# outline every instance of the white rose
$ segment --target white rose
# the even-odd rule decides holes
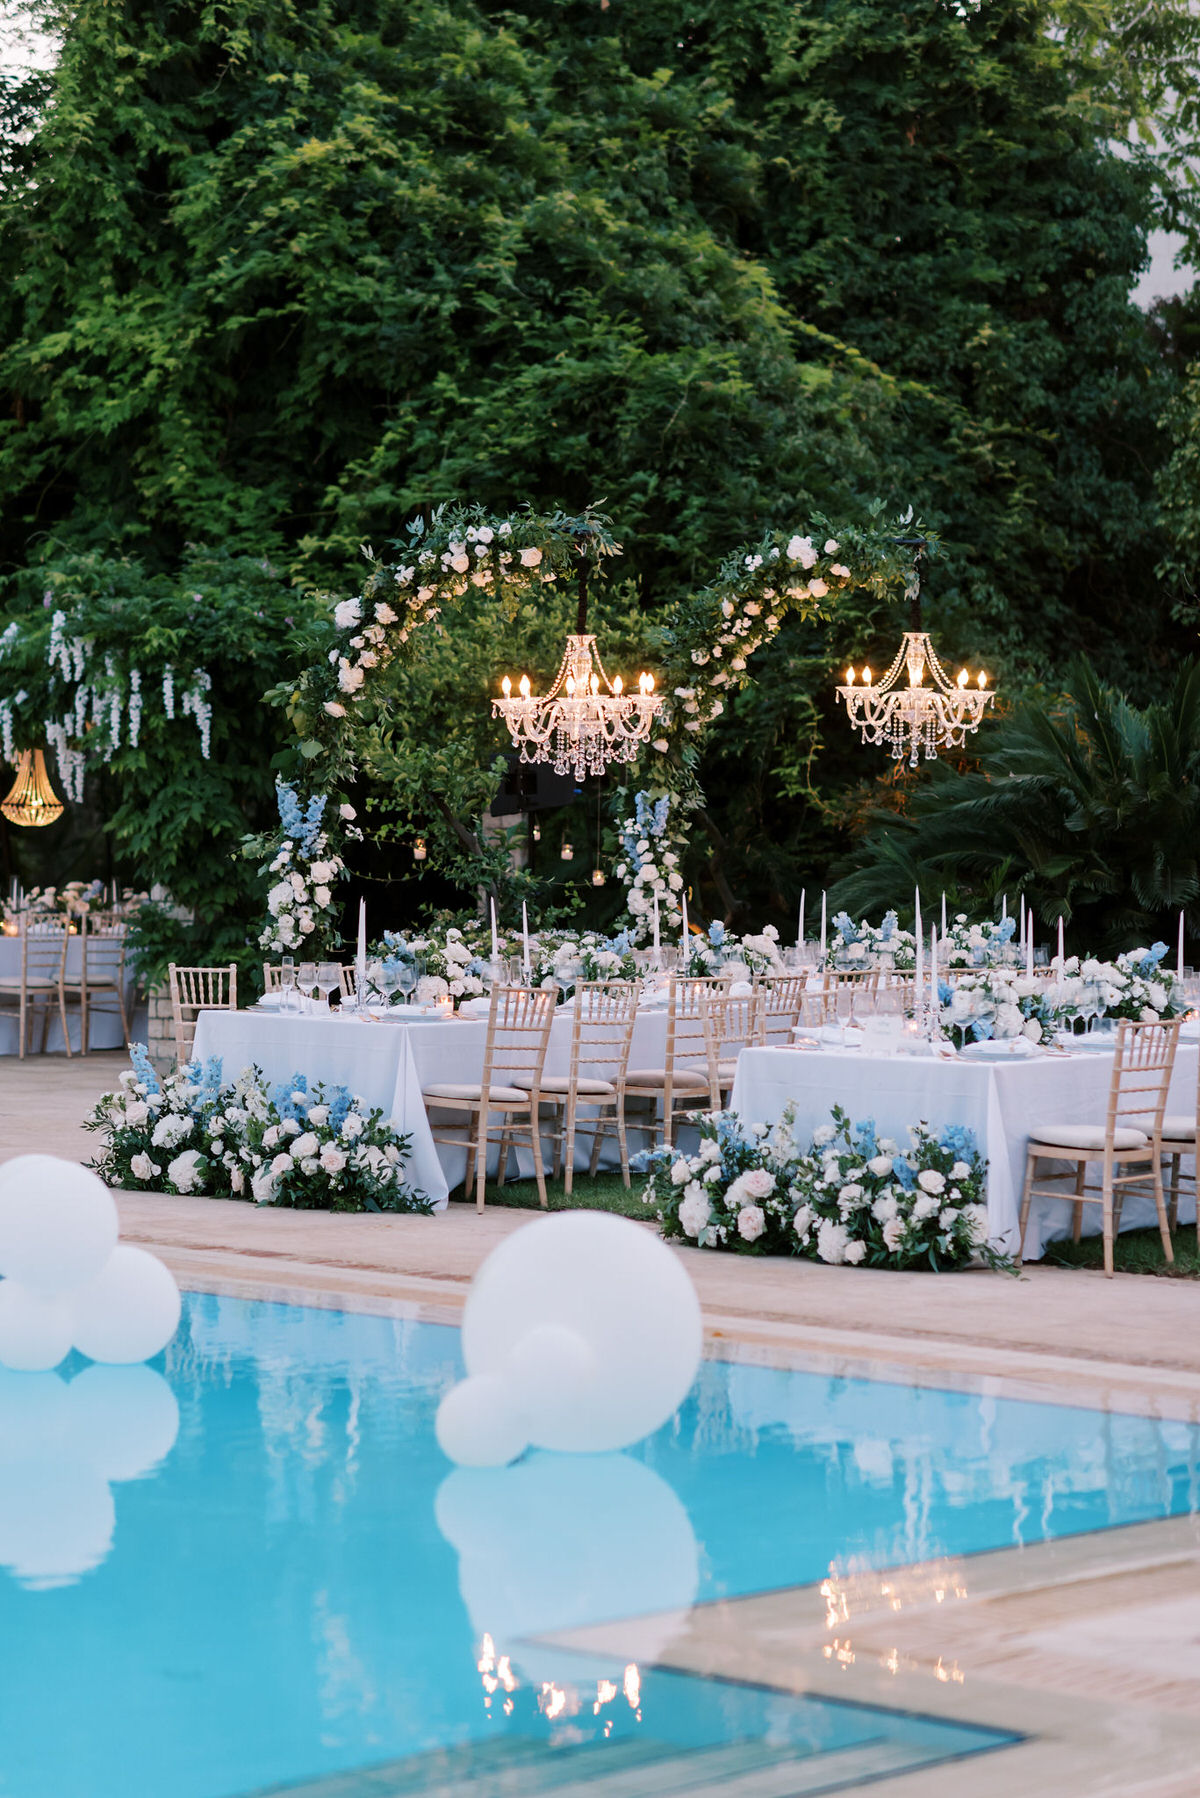
[[[960,1181],[969,1177],[971,1170],[968,1164],[961,1160],[955,1162],[950,1171],[950,1178],[956,1181]]]
[[[344,803],[339,806],[339,817],[344,821],[353,821],[357,816],[355,807],[348,803]]]
[[[279,1141],[281,1132],[278,1126],[269,1126],[263,1136],[263,1147],[269,1150],[274,1149]]]
[[[803,1238],[807,1236],[810,1229],[815,1215],[811,1206],[806,1203],[797,1210],[793,1219],[793,1227],[797,1235]]]
[[[814,1132],[813,1141],[816,1146],[824,1146],[832,1141],[836,1133],[835,1127],[829,1124],[818,1127]]]
[[[705,1197],[703,1185],[697,1180],[689,1180],[688,1184],[684,1189],[683,1197],[685,1202],[689,1200],[695,1201]]]
[[[144,1100],[134,1100],[126,1104],[124,1112],[124,1124],[129,1127],[142,1127],[149,1121],[149,1109]]]
[[[309,1122],[318,1127],[323,1127],[329,1120],[329,1109],[327,1105],[317,1104],[310,1107],[307,1114]]]
[[[340,601],[335,608],[334,619],[338,628],[347,629],[358,625],[361,620],[361,601],[357,598]]]
[[[270,1173],[276,1177],[281,1176],[289,1172],[293,1165],[291,1158],[288,1154],[283,1153],[276,1156],[270,1164]]]
[[[879,1177],[886,1177],[892,1172],[893,1166],[892,1157],[885,1155],[878,1155],[870,1160],[867,1165],[870,1172]]]
[[[694,1239],[698,1237],[709,1221],[710,1211],[708,1199],[703,1195],[703,1188],[697,1187],[699,1196],[686,1198],[680,1207],[679,1214],[680,1226],[686,1235]]]
[[[742,1176],[741,1184],[747,1197],[756,1200],[762,1199],[770,1195],[775,1187],[775,1177],[767,1169],[751,1169]]]
[[[701,1142],[698,1153],[701,1160],[706,1161],[719,1162],[721,1158],[721,1146],[714,1138],[706,1137]]]
[[[316,1135],[310,1131],[305,1131],[297,1136],[291,1145],[291,1155],[294,1160],[300,1160],[310,1158],[317,1154],[319,1147],[319,1141]]]
[[[956,1223],[960,1213],[954,1206],[946,1206],[940,1211],[938,1219],[939,1227],[944,1230],[949,1230]]]
[[[198,1150],[187,1150],[168,1164],[167,1171],[168,1181],[183,1193],[193,1190],[200,1182],[200,1170],[201,1156]]]
[[[192,1126],[192,1118],[169,1113],[159,1119],[152,1133],[151,1140],[152,1146],[169,1149],[176,1147],[184,1141],[191,1132]]]
[[[842,1186],[838,1194],[839,1205],[850,1207],[864,1195],[862,1185],[853,1181]]]
[[[844,1254],[844,1259],[847,1264],[859,1264],[866,1256],[866,1244],[860,1240],[855,1240],[847,1244]]]
[[[894,1253],[899,1249],[905,1234],[905,1222],[897,1216],[893,1216],[886,1221],[883,1226],[883,1236],[885,1245],[889,1252]]]
[[[542,560],[542,551],[536,547],[528,547],[521,550],[520,555],[520,562],[523,567],[532,568],[539,566]]]
[[[830,1265],[838,1265],[844,1262],[846,1250],[849,1240],[848,1233],[844,1226],[825,1220],[818,1226],[817,1239],[817,1251],[820,1259]]]
[[[140,1152],[131,1158],[130,1166],[131,1172],[135,1178],[144,1181],[150,1179],[161,1170],[146,1153]]]
[[[918,1183],[926,1193],[939,1194],[944,1191],[946,1184],[946,1177],[940,1172],[933,1169],[925,1169],[918,1176]]]
[[[323,885],[315,887],[313,898],[314,902],[319,909],[330,905],[332,896],[330,887]]]
[[[675,1161],[671,1169],[671,1181],[676,1186],[685,1185],[691,1177],[691,1172],[688,1162],[683,1159]]]
[[[336,701],[326,701],[323,708],[327,714],[335,718],[342,718],[346,716],[346,708],[340,703]],[[255,1197],[258,1203],[265,1202],[258,1198],[256,1181]]]
[[[828,585],[823,579],[815,578],[809,582],[809,592],[812,597],[819,598],[826,596],[829,590]]]
[[[323,1171],[330,1175],[334,1175],[340,1172],[346,1167],[347,1155],[333,1143],[328,1143],[320,1150],[319,1163]]]
[[[755,1242],[765,1231],[765,1214],[759,1205],[750,1204],[742,1207],[738,1214],[737,1226],[739,1234],[746,1242]]]
[[[349,1112],[344,1120],[341,1129],[342,1137],[352,1141],[358,1138],[363,1132],[365,1125],[363,1118],[355,1112]]]
[[[830,539],[824,543],[824,554],[829,555],[836,554],[839,548],[839,544],[836,540]]]
[[[918,1221],[924,1221],[940,1211],[940,1201],[936,1196],[930,1193],[924,1193],[917,1198],[913,1208],[912,1216]]]
[[[342,691],[348,694],[355,692],[361,687],[365,678],[364,672],[361,668],[352,666],[348,663],[344,663],[339,670],[339,686]]]

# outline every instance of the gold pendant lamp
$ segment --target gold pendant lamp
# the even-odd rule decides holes
[[[11,789],[0,805],[0,812],[8,822],[18,826],[41,827],[54,823],[63,813],[64,805],[54,792],[46,769],[43,750],[22,750],[15,779]]]

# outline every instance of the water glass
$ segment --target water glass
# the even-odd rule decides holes
[[[316,984],[323,1001],[328,1004],[329,996],[341,986],[340,965],[326,962],[318,965]],[[366,996],[359,994],[360,1000]]]
[[[396,985],[406,1004],[411,1003],[411,998],[417,983],[417,972],[415,964],[409,961],[403,961],[395,966]]]
[[[295,983],[295,967],[294,958],[290,955],[286,955],[281,958],[280,981],[280,986],[283,996],[281,1009],[291,1011],[291,996]]]
[[[297,983],[305,1001],[306,1008],[311,1005],[312,995],[317,983],[317,964],[306,961],[300,963],[297,972]]]

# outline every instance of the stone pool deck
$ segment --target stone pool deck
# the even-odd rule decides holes
[[[969,1762],[860,1781],[848,1765],[836,1788],[906,1798],[1014,1798],[1049,1790],[1065,1798],[1198,1798],[1200,1779],[1200,1517],[1145,1523],[926,1568],[906,1567],[889,1582],[881,1574],[694,1608],[658,1659],[699,1672],[1003,1727],[1029,1739]],[[935,1277],[679,1252],[702,1298],[709,1353],[852,1377],[857,1375],[1196,1422],[1200,1419],[1200,1282],[1028,1267],[1020,1279],[980,1271]],[[188,1289],[456,1321],[475,1269],[491,1247],[534,1214],[453,1204],[438,1218],[271,1212],[232,1202],[118,1194],[124,1237],[156,1250]],[[126,1064],[121,1054],[0,1060],[0,1160],[34,1150],[85,1159],[93,1148],[80,1120]],[[413,1790],[411,1764],[389,1784],[387,1769],[308,1789],[344,1798]],[[572,1635],[572,1643],[638,1658],[644,1619]],[[781,1798],[784,1790],[751,1773],[721,1782],[722,1798]],[[482,1778],[455,1781],[464,1798],[494,1789]],[[608,1779],[586,1782],[587,1798],[608,1798]],[[832,1789],[792,1777],[786,1794]]]

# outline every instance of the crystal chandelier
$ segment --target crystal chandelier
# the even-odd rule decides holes
[[[915,570],[907,594],[911,608],[910,626],[890,667],[876,684],[868,665],[863,667],[858,685],[854,666],[847,669],[846,683],[836,689],[846,705],[851,725],[862,733],[864,744],[885,746],[894,760],[906,759],[914,769],[921,758],[936,759],[940,750],[963,748],[968,735],[977,729],[995,694],[987,689],[987,675],[981,671],[973,684],[965,667],[953,681],[938,659],[928,633],[921,628],[919,580]],[[907,685],[901,683],[902,671],[907,675]]]
[[[7,821],[15,825],[30,827],[49,826],[62,815],[65,806],[55,793],[46,770],[43,750],[25,750],[21,754],[13,786],[0,805],[0,812]]]
[[[493,701],[493,715],[502,717],[523,763],[551,762],[557,775],[573,774],[576,780],[603,774],[610,763],[629,763],[647,741],[664,701],[655,692],[653,675],[639,674],[637,693],[626,692],[620,675],[610,680],[600,660],[594,635],[587,633],[587,563],[581,554],[576,632],[570,635],[554,683],[545,696],[533,695],[528,675],[522,674],[514,697],[512,679],[506,675],[501,684],[504,697]]]

